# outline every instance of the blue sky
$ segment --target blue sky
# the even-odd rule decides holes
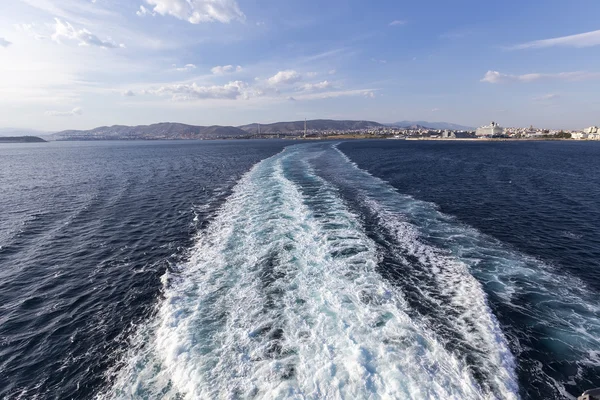
[[[146,124],[167,121],[204,125],[233,125],[309,118],[366,119],[387,122],[406,120],[448,121],[476,127],[495,119],[505,126],[530,126],[576,129],[600,124],[600,3],[596,0],[464,1],[372,1],[178,0],[16,0],[0,4],[0,127],[18,127],[48,130],[77,129],[116,124]]]

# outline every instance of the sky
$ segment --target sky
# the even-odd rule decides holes
[[[471,126],[481,126],[493,120],[504,126],[580,129],[600,123],[600,8],[599,0],[513,0],[493,1],[473,0],[367,1],[345,0],[3,0],[0,5],[0,126],[43,130],[84,129],[113,124],[135,125],[162,122],[178,122],[199,125],[232,125],[321,118],[367,120],[389,123],[404,120],[444,121]]]

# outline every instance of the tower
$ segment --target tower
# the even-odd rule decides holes
[[[305,117],[304,130],[304,136],[302,137],[306,138],[307,130],[307,121]]]

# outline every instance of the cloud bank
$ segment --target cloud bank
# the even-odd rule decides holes
[[[57,18],[55,18],[54,32],[51,37],[55,42],[60,43],[62,39],[77,41],[79,46],[95,46],[103,48],[113,48],[124,47],[123,44],[118,45],[111,41],[107,40],[103,40],[86,29],[76,29],[68,22],[64,22]]]
[[[321,82],[315,83],[308,83],[303,85],[302,88],[303,90],[308,91],[321,90],[326,89],[332,87],[332,83],[326,80]]]
[[[176,71],[183,72],[187,72],[196,69],[196,65],[194,64],[187,64],[182,67],[177,67],[177,65],[175,64],[173,64],[173,68],[174,67]]]
[[[298,72],[294,70],[283,70],[285,71],[280,71],[276,74],[268,79],[268,83],[274,86],[281,85],[288,85],[296,83],[302,80],[302,76]]]
[[[46,111],[45,114],[46,116],[59,117],[70,117],[80,115],[82,115],[83,111],[80,107],[75,107],[77,108],[74,108],[70,111]]]
[[[552,94],[547,94],[535,97],[534,98],[533,100],[543,102],[543,101],[547,101],[555,99],[559,97],[559,95],[554,93],[550,93]]]
[[[234,81],[222,86],[217,85],[209,86],[200,86],[195,83],[189,84],[181,84],[164,86],[156,90],[149,90],[150,93],[163,96],[169,96],[176,101],[186,101],[206,99],[236,99],[242,95],[244,90],[247,86],[247,84],[241,81]]]
[[[581,48],[590,47],[600,45],[600,30],[589,32],[579,34],[542,40],[533,41],[517,45],[510,48],[510,49],[515,50],[535,48],[543,48],[559,46]]]
[[[575,81],[600,78],[600,73],[596,72],[574,71],[576,72],[546,73],[534,73],[518,75],[507,74],[489,70],[481,80],[483,82],[494,84],[518,82],[527,83],[544,79],[549,80],[560,80]]]
[[[238,72],[240,72],[244,69],[240,66],[235,67],[232,65],[227,65],[225,66],[216,66],[211,69],[212,74],[217,75],[223,75],[227,73]]]
[[[215,22],[228,23],[234,20],[244,21],[245,17],[235,0],[145,0],[149,5],[154,6],[153,12],[164,16],[169,15],[179,19],[187,21],[193,24],[197,24],[205,22]],[[143,15],[149,12],[140,8],[140,13]]]

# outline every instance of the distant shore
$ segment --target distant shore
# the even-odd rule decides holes
[[[177,138],[173,139],[167,138],[109,138],[103,139],[77,138],[50,140],[57,142],[104,142],[108,141],[129,142],[137,141],[142,142],[177,141],[182,142],[193,141],[246,140],[279,140],[302,141],[313,141],[328,140],[332,141],[347,140],[382,140],[409,141],[413,142],[420,141],[466,142],[533,142],[550,141],[573,142],[600,142],[596,140],[582,140],[562,138],[551,138],[547,137],[541,138],[443,138],[417,137],[395,138],[387,136],[363,135],[350,135],[307,136],[309,137],[297,136],[290,136],[278,137],[275,135],[256,137],[233,137],[211,138]],[[4,141],[1,139],[14,139],[0,137],[0,143],[26,143],[49,142],[43,139],[26,141],[22,140],[10,140]]]
[[[408,141],[439,141],[452,142],[456,141],[467,142],[488,142],[511,141],[517,142],[538,141],[574,141],[579,142],[592,141],[590,140],[580,140],[560,138],[447,138],[417,137],[395,138],[387,136],[359,135],[331,135],[333,136],[313,137],[299,137],[287,138],[285,139],[298,140],[370,140],[385,140]]]
[[[47,141],[41,138],[34,136],[21,136],[1,137],[0,135],[0,143],[43,143],[47,142]]]

